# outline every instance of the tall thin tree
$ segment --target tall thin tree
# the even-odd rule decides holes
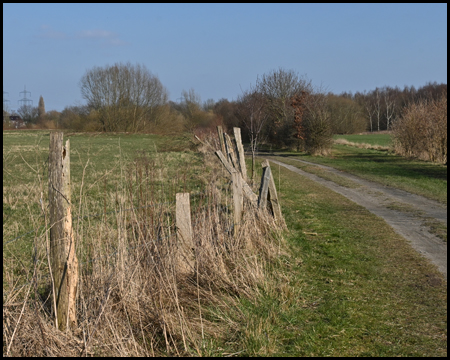
[[[42,96],[42,94],[39,99],[38,108],[38,121],[41,122],[43,121],[46,113],[45,109],[45,105],[44,100]]]

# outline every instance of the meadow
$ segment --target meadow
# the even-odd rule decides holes
[[[138,134],[65,134],[64,139],[70,138],[73,216],[81,268],[78,311],[80,334],[64,334],[53,329],[45,254],[45,223],[41,202],[46,205],[49,132],[43,131],[3,132],[3,253],[4,355],[188,356],[447,356],[447,284],[437,269],[417,253],[382,220],[330,190],[276,165],[272,169],[286,225],[278,226],[263,212],[258,212],[246,203],[241,231],[236,238],[230,230],[231,195],[229,177],[209,148],[202,147],[188,134],[176,137]],[[417,174],[437,174],[427,178],[444,180],[443,169],[422,163],[404,163],[385,152],[335,145],[331,158],[310,158],[303,154],[295,154],[303,158],[382,179],[398,168],[392,184],[412,183]],[[194,269],[178,266],[187,264],[178,255],[173,226],[175,192],[190,192],[196,242]],[[258,163],[253,190],[257,192],[261,171]],[[206,140],[214,147],[218,145],[212,138]]]
[[[336,135],[330,156],[311,156],[306,154],[289,151],[276,152],[281,155],[292,156],[299,159],[329,166],[387,186],[391,186],[447,204],[447,166],[416,159],[409,159],[395,154],[389,150],[390,134],[377,134],[355,135]]]

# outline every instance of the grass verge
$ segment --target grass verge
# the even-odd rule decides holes
[[[232,346],[227,353],[238,352],[245,356],[447,356],[447,284],[435,267],[413,250],[406,240],[399,236],[381,219],[336,193],[286,169],[272,165],[274,179],[280,178],[279,194],[286,223],[290,231],[286,237],[289,244],[289,254],[279,257],[279,261],[270,268],[271,276],[260,289],[261,297],[240,301],[240,306],[232,320],[237,322],[244,321],[239,331],[227,340]]]

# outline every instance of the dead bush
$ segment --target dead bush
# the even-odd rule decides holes
[[[403,156],[441,163],[447,163],[447,98],[446,95],[437,100],[424,101],[417,103],[413,103],[404,110],[401,117],[394,123],[393,130],[393,142],[395,152]]]

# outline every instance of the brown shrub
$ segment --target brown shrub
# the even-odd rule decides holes
[[[394,123],[393,130],[393,136],[394,150],[399,154],[405,156],[434,162],[447,163],[447,98],[445,94],[438,100],[423,101],[418,103],[413,103],[404,110],[401,117]]]

